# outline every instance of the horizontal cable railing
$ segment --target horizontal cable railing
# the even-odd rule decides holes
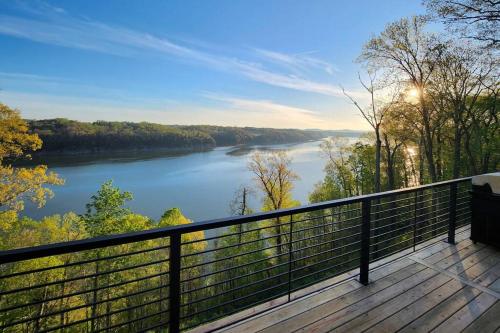
[[[330,201],[288,209],[137,232],[0,252],[0,332],[167,332],[177,332],[216,320],[269,301],[279,305],[305,295],[304,288],[359,268],[359,281],[364,284],[369,284],[369,264],[447,234],[447,241],[454,243],[455,229],[470,223],[470,177],[411,188]],[[203,237],[206,230],[211,230],[210,237]]]

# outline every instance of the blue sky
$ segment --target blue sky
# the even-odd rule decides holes
[[[108,120],[147,121],[168,124],[203,124],[292,128],[366,129],[367,125],[341,93],[340,85],[362,101],[364,96],[357,80],[357,73],[362,70],[355,61],[364,42],[382,30],[386,24],[402,17],[425,13],[419,0],[340,1],[330,0],[300,1],[255,0],[249,1],[133,1],[129,0],[31,1],[0,0],[0,101],[21,110],[23,117],[39,119],[61,117],[85,121]]]

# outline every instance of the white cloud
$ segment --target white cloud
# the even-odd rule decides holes
[[[0,91],[0,102],[5,103],[12,107],[20,109],[23,117],[30,119],[65,118],[70,114],[72,119],[89,122],[97,120],[118,121],[131,121],[138,122],[145,121],[166,124],[180,124],[184,125],[201,124],[228,126],[244,126],[286,128],[360,129],[360,119],[353,112],[340,112],[335,116],[329,113],[325,114],[321,112],[277,103],[267,100],[255,100],[244,98],[232,97],[210,93],[203,95],[208,98],[221,104],[217,106],[208,107],[197,104],[181,103],[141,100],[117,105],[114,100],[79,97],[64,97],[45,94],[21,93],[5,91]]]
[[[108,103],[111,101],[116,105],[122,105],[143,103],[148,106],[153,105],[175,104],[177,101],[166,98],[155,98],[136,95],[133,92],[96,85],[84,84],[78,81],[55,76],[51,76],[35,75],[23,73],[16,73],[0,72],[0,101],[7,92],[8,95],[17,91],[22,91],[25,93],[36,91],[35,95],[48,96],[56,92],[63,99],[65,95],[69,98],[91,98],[90,100]]]
[[[334,65],[330,63],[320,59],[311,56],[307,53],[297,54],[287,54],[269,50],[259,49],[255,49],[256,53],[261,56],[265,59],[273,62],[277,64],[285,67],[297,73],[305,73],[309,72],[313,70],[319,69],[331,75],[338,71]]]
[[[201,65],[217,70],[225,71],[245,77],[254,81],[274,86],[337,97],[342,95],[341,91],[337,86],[327,83],[312,80],[296,74],[306,74],[313,69],[319,69],[328,73],[333,73],[334,67],[328,63],[305,54],[299,55],[290,55],[256,48],[257,53],[269,62],[280,63],[288,67],[293,73],[288,74],[267,69],[261,64],[228,56],[223,56],[182,45],[164,37],[158,37],[147,33],[110,25],[70,15],[61,8],[57,8],[41,4],[39,8],[32,8],[26,5],[22,9],[28,11],[38,19],[24,18],[5,15],[0,15],[0,34],[4,34],[48,44],[94,51],[120,56],[131,57],[150,54],[158,54]]]
[[[285,105],[266,100],[258,100],[233,97],[210,93],[208,93],[203,96],[213,100],[225,103],[231,108],[237,110],[250,112],[267,116],[274,115],[272,116],[282,117],[282,120],[292,120],[302,124],[302,125],[309,124],[316,126],[322,122],[320,113],[312,110]]]
[[[248,66],[242,69],[242,74],[253,80],[271,85],[297,90],[307,92],[317,93],[320,94],[337,97],[343,97],[342,91],[339,87],[332,85],[314,81],[295,76],[282,74]],[[356,91],[352,93],[357,95]]]
[[[35,75],[33,74],[22,73],[4,72],[0,72],[0,78],[2,81],[17,82],[35,81],[40,82],[53,83],[70,82],[72,81],[65,78],[52,76]]]

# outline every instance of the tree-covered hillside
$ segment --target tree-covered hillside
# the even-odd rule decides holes
[[[129,149],[166,148],[212,147],[216,142],[207,134],[199,131],[143,122],[139,123],[123,122],[108,122],[100,121],[89,123],[59,118],[46,120],[33,120],[28,122],[31,130],[40,136],[44,143],[42,152],[63,151],[69,152],[74,151],[95,151]]]
[[[40,136],[44,143],[41,152],[99,151],[116,150],[166,148],[173,149],[182,148],[209,148],[217,146],[223,146],[243,144],[273,144],[303,142],[320,139],[332,134],[332,131],[285,129],[277,129],[265,128],[208,126],[204,125],[188,126],[165,125],[143,122],[139,123],[125,122],[113,122],[99,121],[90,123],[58,118],[43,120],[29,120],[28,122],[31,130]],[[360,135],[356,132],[343,132],[353,135]]]

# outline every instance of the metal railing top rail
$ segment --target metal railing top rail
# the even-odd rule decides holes
[[[297,207],[278,210],[267,212],[262,212],[241,216],[236,216],[210,220],[175,226],[159,228],[129,233],[102,236],[80,240],[56,243],[31,247],[0,251],[0,264],[3,264],[58,255],[107,247],[161,238],[168,237],[174,234],[181,234],[207,230],[246,223],[254,222],[291,215],[338,207],[351,204],[360,203],[367,200],[381,199],[400,194],[411,193],[417,190],[424,190],[451,184],[469,181],[473,177],[466,177],[462,178],[450,180],[407,188],[358,196],[326,201]]]

